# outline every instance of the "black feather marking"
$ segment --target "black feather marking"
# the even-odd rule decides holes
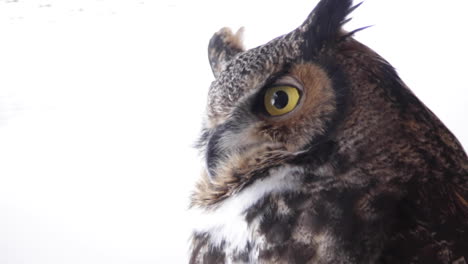
[[[361,2],[351,7],[348,11],[348,15],[353,12],[359,7],[363,4],[364,1]]]
[[[337,36],[340,32],[341,26],[348,21],[346,18],[348,14],[357,8],[360,4],[352,6],[352,0],[321,0],[303,25],[305,28],[304,34],[303,55],[306,60],[314,58],[323,47],[327,44],[335,41]]]
[[[352,18],[348,18],[346,19],[341,22],[341,26],[342,26],[346,24],[352,20]]]
[[[205,150],[204,149],[206,146],[208,142],[208,140],[210,136],[210,132],[208,129],[204,128],[204,130],[203,128],[201,134],[198,139],[194,144],[193,147],[197,149],[201,152]]]
[[[364,30],[368,28],[373,27],[373,25],[368,25],[370,26],[365,26],[354,30],[345,34],[345,35],[340,38],[340,41],[343,41],[350,37],[351,37],[356,33],[360,31]]]

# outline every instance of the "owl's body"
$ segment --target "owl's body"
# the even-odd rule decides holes
[[[216,79],[210,89],[207,121],[200,143],[206,158],[206,166],[192,198],[192,211],[200,217],[193,231],[191,263],[435,263],[462,264],[468,260],[468,159],[461,145],[443,124],[415,97],[385,60],[341,30],[346,17],[353,9],[349,0],[322,0],[303,25],[292,32],[254,49],[244,51],[238,36],[223,28],[211,39],[209,50],[210,62]]]

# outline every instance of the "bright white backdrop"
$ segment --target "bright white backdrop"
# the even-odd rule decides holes
[[[213,32],[224,26],[246,27],[245,42],[247,47],[253,47],[292,30],[304,20],[317,1],[311,0],[279,1],[222,1],[74,0],[0,0],[0,263],[10,264],[117,263],[184,263],[191,218],[185,212],[190,190],[199,172],[197,153],[191,146],[198,135],[208,87],[212,79],[206,52],[207,43]],[[369,25],[376,25],[360,33],[357,38],[377,51],[393,64],[410,87],[455,133],[466,148],[468,144],[468,85],[466,81],[466,64],[468,60],[465,11],[468,4],[458,0],[437,1],[367,0],[354,14],[348,29]]]

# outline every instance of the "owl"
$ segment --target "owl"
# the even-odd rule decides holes
[[[225,28],[214,34],[209,43],[209,60],[215,79],[210,86],[205,120],[198,146],[204,158],[202,173],[191,197],[190,210],[194,217],[189,263],[359,263],[388,263],[460,264],[468,262],[468,158],[459,142],[444,125],[406,86],[389,63],[369,48],[354,39],[353,35],[361,29],[347,32],[342,29],[349,15],[358,5],[353,6],[352,0],[321,0],[302,25],[291,32],[254,49],[244,50],[241,41],[241,32],[234,33]]]

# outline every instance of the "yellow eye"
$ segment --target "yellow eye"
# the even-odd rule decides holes
[[[290,86],[275,86],[268,89],[265,94],[264,98],[264,102],[265,108],[268,113],[273,116],[277,116],[285,114],[293,110],[297,106],[300,96],[299,90],[297,88]]]

